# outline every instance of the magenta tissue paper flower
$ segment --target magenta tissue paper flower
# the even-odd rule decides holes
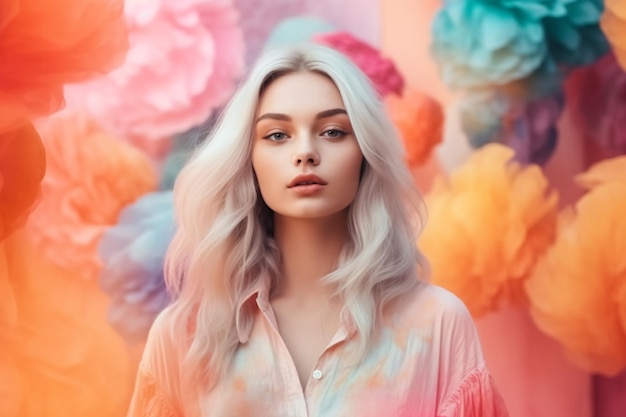
[[[313,38],[315,42],[334,48],[348,57],[368,76],[379,93],[384,96],[390,94],[402,95],[404,84],[404,80],[402,76],[391,59],[385,57],[375,48],[346,32],[336,32],[317,35]]]
[[[584,132],[585,137],[599,145],[608,156],[626,155],[626,70],[620,67],[615,55],[609,54],[602,59],[590,66],[581,69],[572,80],[568,100],[572,109],[577,125]]]
[[[149,151],[163,146],[158,144],[164,139],[201,123],[211,114],[212,110],[221,105],[229,98],[244,68],[244,44],[237,13],[230,0],[128,0],[124,8],[129,31],[130,49],[124,64],[109,74],[86,83],[71,86],[65,90],[69,105],[85,109],[98,121],[121,137]]]

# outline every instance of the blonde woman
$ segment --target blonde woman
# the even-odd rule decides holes
[[[170,417],[226,417],[265,416],[288,417],[391,416],[432,417],[438,416],[501,417],[507,413],[487,371],[474,325],[464,305],[452,294],[425,282],[427,265],[415,244],[421,221],[420,201],[403,161],[403,152],[393,128],[366,77],[342,55],[321,46],[305,45],[272,51],[262,57],[231,100],[215,130],[182,171],[175,186],[178,229],[166,260],[166,280],[176,299],[154,322],[139,369],[129,416]]]

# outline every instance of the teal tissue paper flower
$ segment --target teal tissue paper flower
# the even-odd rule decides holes
[[[444,81],[452,88],[478,88],[493,85],[501,85],[528,76],[541,65],[547,55],[547,45],[543,28],[540,19],[561,10],[534,0],[522,1],[449,0],[435,17],[432,28],[433,36],[432,52],[441,69]]]
[[[547,60],[530,75],[524,78],[499,86],[492,86],[485,89],[508,96],[510,100],[520,102],[525,102],[537,100],[547,96],[559,93],[563,91],[564,73],[552,60]],[[470,92],[473,90],[466,90]]]
[[[481,91],[475,91],[464,95],[459,103],[459,111],[461,126],[467,137],[470,144],[473,148],[479,148],[491,142],[498,142],[502,134],[505,123],[504,118],[510,112],[514,105],[510,97],[492,90],[483,90]]]
[[[540,78],[545,70],[563,72],[573,67],[593,62],[608,50],[608,45],[599,27],[598,23],[602,8],[602,0],[448,0],[436,16],[432,26],[433,39],[432,52],[441,69],[443,79],[451,88],[462,89],[501,86],[533,76]]]
[[[159,189],[164,191],[173,189],[177,177],[184,166],[191,157],[196,149],[210,134],[214,128],[223,109],[219,108],[206,120],[202,124],[176,135],[172,139],[172,146],[162,165],[160,183]]]
[[[599,21],[604,9],[602,0],[569,0],[566,5],[566,14],[560,17],[548,17],[543,22],[549,49],[549,56],[558,65],[567,69],[583,66],[593,63],[609,51],[609,44],[599,25]]]

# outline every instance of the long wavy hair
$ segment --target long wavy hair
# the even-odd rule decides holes
[[[178,228],[167,253],[165,269],[166,283],[176,297],[165,313],[170,315],[171,330],[184,351],[183,374],[196,374],[213,385],[224,374],[240,341],[237,330],[235,308],[245,293],[264,275],[269,275],[273,288],[280,279],[279,254],[272,234],[272,215],[260,196],[251,162],[253,123],[261,92],[274,80],[285,74],[300,71],[323,73],[334,82],[340,93],[365,161],[357,194],[348,211],[349,240],[342,251],[337,269],[323,278],[343,301],[358,331],[360,351],[364,355],[385,306],[409,293],[426,275],[426,262],[415,244],[424,214],[422,202],[405,165],[403,148],[378,96],[365,75],[343,55],[328,48],[313,44],[266,51],[232,97],[215,128],[179,174],[174,189]],[[252,311],[239,318],[239,325],[249,330],[253,324]]]

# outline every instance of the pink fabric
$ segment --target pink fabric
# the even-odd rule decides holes
[[[460,300],[445,290],[425,283],[416,290],[412,302],[390,308],[364,360],[355,367],[353,361],[357,339],[356,329],[348,315],[342,314],[342,325],[319,358],[303,391],[300,385],[296,369],[277,329],[275,317],[267,297],[268,287],[262,284],[247,300],[256,310],[253,327],[249,334],[242,330],[239,337],[244,341],[239,346],[226,376],[194,403],[180,400],[185,390],[180,387],[179,359],[181,355],[166,330],[171,323],[168,308],[161,314],[152,327],[141,364],[129,417],[188,417],[198,415],[193,412],[201,404],[201,416],[221,417],[230,416],[244,417],[249,416],[300,417],[304,416],[417,417],[507,417],[507,412],[486,368],[475,327],[467,310]]]
[[[140,416],[178,417],[182,415],[180,411],[175,407],[170,399],[163,391],[158,383],[152,375],[139,369],[136,382],[136,389],[130,407],[130,414]]]
[[[484,369],[476,369],[468,375],[460,386],[447,400],[442,407],[440,417],[491,417],[507,415],[506,407],[502,399],[493,389],[493,381],[491,375]]]

